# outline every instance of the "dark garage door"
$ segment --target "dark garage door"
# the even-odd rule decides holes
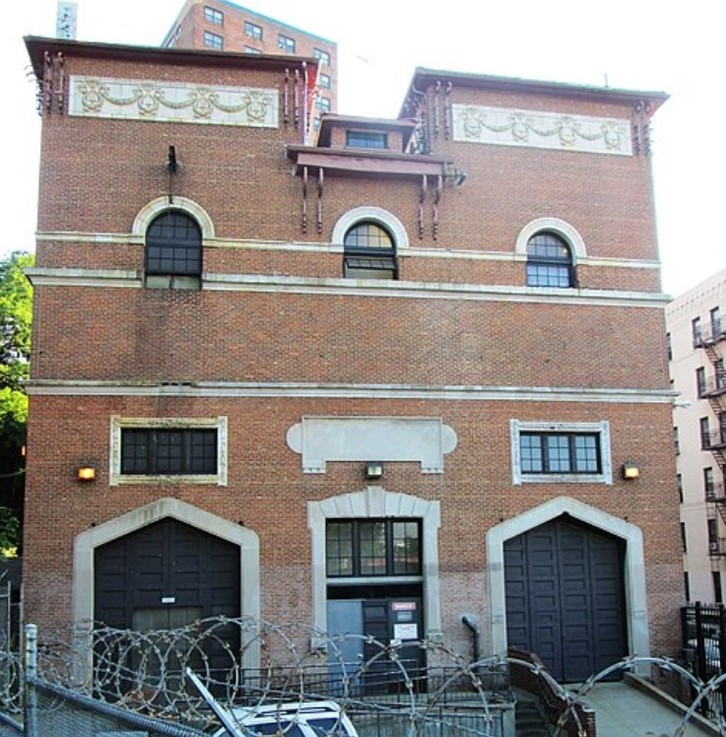
[[[240,551],[238,546],[170,518],[166,518],[97,548],[95,554],[95,619],[111,627],[141,631],[176,629],[200,619],[220,615],[235,618],[240,616]],[[179,653],[191,667],[201,667],[201,661],[223,681],[226,673],[239,656],[241,631],[233,623],[215,627],[215,638],[204,638],[186,653]],[[181,662],[174,654],[164,663],[156,662],[156,649],[146,658],[133,649],[121,657],[120,665],[127,665],[134,673],[143,659],[148,677],[158,676],[164,670],[168,682],[174,673],[181,670]],[[130,663],[124,663],[124,657],[132,658]],[[159,648],[159,652],[166,652],[166,645]]]
[[[95,554],[95,619],[113,627],[133,628],[135,624],[144,624],[146,629],[160,627],[167,623],[175,626],[199,618],[224,614],[230,617],[239,617],[240,597],[240,567],[238,546],[170,518],[166,518],[97,548]]]
[[[508,644],[537,653],[557,680],[565,682],[579,682],[622,658],[627,652],[623,577],[624,543],[619,539],[580,523],[565,515],[505,542],[504,549]]]

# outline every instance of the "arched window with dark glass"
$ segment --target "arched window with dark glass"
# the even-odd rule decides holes
[[[195,219],[181,211],[166,211],[154,219],[149,226],[146,235],[146,247],[145,270],[147,275],[184,276],[200,276],[202,268],[202,232]]]
[[[527,286],[566,288],[574,286],[574,274],[571,250],[564,240],[552,233],[546,232],[540,232],[531,237],[527,243]]]
[[[398,275],[395,241],[389,231],[378,223],[370,221],[364,221],[356,224],[347,231],[344,238],[344,274],[345,278],[362,279],[397,279]]]

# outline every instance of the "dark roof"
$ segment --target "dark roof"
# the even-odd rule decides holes
[[[569,98],[584,98],[597,101],[623,103],[633,105],[646,100],[650,105],[650,113],[654,111],[669,98],[667,93],[660,91],[642,91],[547,81],[510,77],[439,70],[417,67],[415,71],[402,106],[400,116],[405,117],[413,115],[412,104],[416,93],[422,91],[428,85],[436,83],[451,83],[461,87],[520,92],[531,92]]]
[[[182,64],[215,67],[247,67],[282,71],[286,68],[299,68],[305,64],[317,68],[318,60],[313,58],[287,55],[249,54],[237,52],[140,46],[104,43],[95,43],[44,37],[28,36],[24,39],[36,77],[40,80],[43,76],[44,54],[48,52],[53,55],[59,53],[69,56],[134,61],[145,61],[157,63]]]

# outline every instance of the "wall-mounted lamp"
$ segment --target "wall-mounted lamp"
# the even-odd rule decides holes
[[[79,481],[94,481],[96,476],[96,469],[93,467],[87,466],[77,468],[77,477]]]
[[[444,178],[446,182],[452,184],[457,187],[463,185],[467,178],[466,172],[456,167],[452,169],[447,166],[444,173]]]
[[[640,470],[638,466],[634,463],[630,462],[625,462],[622,466],[621,471],[623,479],[628,480],[633,480],[639,478],[640,474]]]
[[[364,471],[366,479],[380,479],[383,474],[383,466],[382,462],[378,461],[368,461],[365,465],[365,469]]]

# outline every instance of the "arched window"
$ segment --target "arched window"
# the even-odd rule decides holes
[[[568,245],[558,236],[549,232],[538,232],[527,241],[527,285],[532,286],[565,288],[574,286],[574,275],[572,254]]]
[[[164,211],[152,221],[146,232],[146,250],[145,269],[147,275],[182,276],[200,277],[202,268],[202,234],[198,223],[189,215],[181,211]]]
[[[362,279],[397,279],[398,274],[395,242],[390,232],[378,223],[370,221],[364,221],[353,225],[344,235],[344,274],[345,278]]]

